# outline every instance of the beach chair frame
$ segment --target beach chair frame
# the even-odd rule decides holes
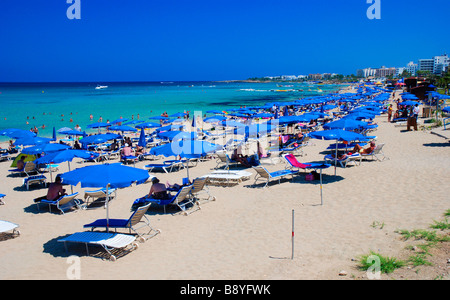
[[[292,180],[293,180],[293,176],[299,172],[300,171],[292,170],[286,170],[286,169],[273,172],[269,172],[268,170],[261,166],[254,166],[252,167],[257,173],[255,177],[254,185],[256,185],[258,181],[262,180],[265,181],[265,186],[264,184],[263,188],[267,187],[270,181],[273,180],[278,180],[278,183],[281,183],[281,179],[282,179],[288,176],[292,176]]]

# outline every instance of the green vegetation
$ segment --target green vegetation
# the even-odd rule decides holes
[[[374,256],[377,256],[379,260],[379,271],[386,274],[391,273],[397,269],[409,265],[414,267],[423,266],[430,266],[434,265],[427,259],[433,255],[429,252],[432,247],[436,247],[439,243],[450,242],[450,235],[444,231],[450,229],[450,224],[448,219],[450,216],[450,208],[444,214],[444,220],[435,222],[429,226],[432,230],[417,229],[413,230],[404,230],[404,229],[396,231],[398,233],[406,240],[422,241],[422,243],[414,246],[411,245],[406,248],[414,253],[409,256],[406,261],[400,260],[394,257],[385,257],[381,254],[370,251],[370,254],[361,256],[359,260],[359,269],[367,271],[375,266]],[[384,225],[386,225],[375,220],[370,227],[383,229]]]
[[[373,256],[377,256],[379,259],[379,267],[381,272],[386,274],[391,273],[396,269],[400,268],[406,265],[406,263],[394,257],[385,257],[380,254],[379,254],[372,251],[368,255],[364,255],[360,257],[359,266],[360,269],[366,271],[373,267],[374,266],[374,262],[372,258]]]

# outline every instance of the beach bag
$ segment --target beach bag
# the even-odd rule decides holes
[[[312,174],[306,174],[305,176],[305,180],[308,181],[313,181],[314,179],[314,175]]]

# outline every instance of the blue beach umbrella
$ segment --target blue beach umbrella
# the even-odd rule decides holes
[[[139,124],[134,127],[136,128],[140,128],[138,129],[145,128],[157,128],[161,127],[161,125],[157,123],[151,122],[144,122],[146,123]]]
[[[30,155],[32,155],[44,153],[46,154],[54,152],[62,151],[71,148],[70,146],[64,144],[54,143],[43,143],[45,144],[41,144],[23,149],[22,153]]]
[[[55,141],[57,140],[56,135],[56,131],[55,127],[53,127],[52,140]]]
[[[420,103],[416,101],[408,100],[409,101],[405,101],[398,104],[400,105],[413,106],[417,104],[418,105],[420,105]]]
[[[227,120],[227,118],[223,116],[211,116],[213,117],[208,117],[202,120],[205,122],[209,123],[213,123]]]
[[[98,128],[107,127],[111,125],[111,124],[106,123],[102,122],[98,122],[94,123],[87,125],[87,128]]]
[[[195,139],[197,138],[197,134],[196,132],[176,131],[166,131],[164,132],[159,132],[157,135],[158,137],[167,139],[172,141],[176,140],[187,139]]]
[[[311,137],[312,138],[324,140],[336,140],[336,158],[337,156],[337,142],[340,141],[344,141],[348,142],[353,141],[367,141],[370,139],[365,136],[361,134],[353,132],[340,129],[331,129],[329,130],[325,130],[312,132],[307,135]],[[335,176],[336,174],[336,168],[337,160],[335,163]]]
[[[11,138],[16,139],[28,137],[33,137],[37,135],[33,132],[27,130],[12,128],[8,128],[1,131],[0,130],[0,135],[7,136]]]
[[[118,119],[117,119],[111,122],[112,124],[116,124],[121,123],[129,120],[127,119],[120,118]]]
[[[151,155],[162,155],[166,157],[175,156],[179,156],[182,158],[199,158],[209,153],[212,153],[221,149],[223,146],[210,143],[211,142],[196,140],[181,140],[174,142],[155,147],[150,150]],[[187,174],[187,178],[189,178],[189,169],[186,164]]]
[[[349,118],[345,118],[335,121],[331,122],[324,125],[323,126],[324,129],[334,129],[353,130],[358,129],[364,127],[368,125],[368,123]]]
[[[138,146],[145,147],[146,147],[146,143],[147,144],[145,139],[145,135],[144,128],[141,128],[140,137],[139,136]]]
[[[450,107],[446,107],[442,109],[444,112],[450,113]]]
[[[183,117],[187,114],[185,113],[184,113],[179,112],[175,113],[169,116],[172,117],[176,117],[174,118],[179,117]]]
[[[67,161],[69,162],[73,160],[75,157],[86,159],[92,159],[98,156],[99,154],[97,153],[84,150],[66,149],[68,150],[64,150],[51,153],[48,154],[36,159],[34,164],[42,164],[59,163]],[[69,169],[70,171],[70,167],[69,165]]]
[[[51,142],[53,140],[50,138],[40,137],[34,136],[30,136],[28,137],[24,137],[16,140],[15,143],[17,145],[24,145],[22,146],[35,145],[42,144]]]
[[[82,167],[62,174],[61,177],[63,183],[74,185],[80,183],[82,188],[86,187],[95,188],[106,188],[106,195],[108,195],[108,190],[110,188],[123,188],[131,186],[133,183],[138,184],[144,183],[149,179],[149,174],[147,170],[126,166],[119,163],[110,164],[106,163],[105,164]],[[107,196],[106,202],[107,214],[107,231],[109,231],[109,204],[108,206],[109,196]]]
[[[99,134],[85,137],[81,139],[80,138],[80,143],[85,144],[96,144],[103,143],[110,140],[121,138],[121,136],[117,134],[111,133],[108,133],[104,134]]]
[[[114,125],[109,127],[109,130],[113,131],[130,132],[136,132],[137,130],[136,128],[126,125]]]

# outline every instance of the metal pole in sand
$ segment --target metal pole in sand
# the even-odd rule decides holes
[[[292,210],[292,246],[291,261],[294,257],[294,222],[295,218],[294,214],[294,210]]]

